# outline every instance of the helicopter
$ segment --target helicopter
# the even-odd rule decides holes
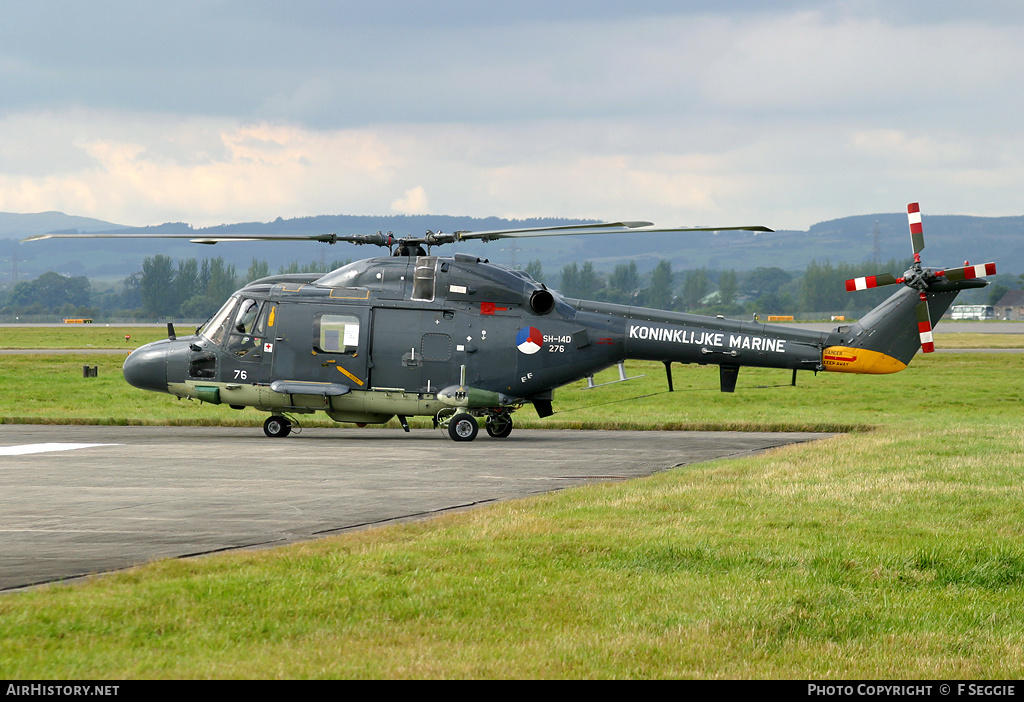
[[[995,274],[995,263],[931,269],[920,263],[924,243],[920,207],[915,202],[907,207],[914,259],[902,277],[886,273],[846,281],[850,291],[889,285],[902,286],[857,322],[826,332],[565,297],[525,273],[468,254],[436,255],[433,248],[461,241],[559,235],[741,230],[771,232],[762,226],[657,229],[649,222],[629,221],[407,236],[384,234],[290,236],[274,235],[203,237],[192,234],[41,234],[22,241],[55,237],[186,238],[201,244],[260,240],[340,242],[386,247],[390,255],[355,261],[326,274],[288,274],[260,278],[239,289],[196,333],[180,339],[169,322],[168,337],[133,350],[123,364],[123,377],[134,387],[241,409],[252,407],[270,414],[262,427],[267,437],[288,437],[300,415],[322,411],[338,423],[383,424],[395,417],[407,433],[409,416],[428,416],[456,442],[474,441],[481,422],[490,438],[506,438],[513,432],[513,413],[529,403],[541,418],[552,415],[554,389],[586,378],[592,388],[594,373],[618,365],[620,380],[626,380],[625,360],[661,361],[672,391],[671,363],[719,365],[721,392],[735,392],[739,369],[745,366],[792,369],[794,382],[798,370],[884,375],[905,369],[918,350],[933,352],[932,328],[962,290],[987,286],[984,277]]]

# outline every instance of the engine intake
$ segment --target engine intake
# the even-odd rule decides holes
[[[554,297],[550,291],[546,289],[537,289],[532,294],[529,303],[532,310],[540,315],[544,315],[548,314],[554,310],[555,304]]]

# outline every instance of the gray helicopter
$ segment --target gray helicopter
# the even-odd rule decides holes
[[[253,281],[235,293],[195,334],[179,339],[169,323],[168,337],[136,349],[124,362],[123,375],[132,386],[240,409],[251,407],[270,413],[263,426],[267,437],[288,437],[298,415],[323,411],[334,421],[360,425],[385,423],[395,416],[407,432],[409,416],[429,416],[456,441],[473,441],[482,419],[489,437],[509,437],[515,411],[530,403],[541,418],[553,415],[553,390],[616,365],[623,380],[626,359],[662,361],[672,390],[671,363],[718,364],[722,392],[733,392],[741,366],[798,370],[878,374],[902,371],[919,349],[933,351],[931,329],[962,289],[987,286],[983,276],[995,274],[995,264],[942,269],[921,267],[920,251],[924,248],[919,207],[908,206],[914,254],[912,267],[901,277],[886,274],[847,281],[849,291],[901,283],[900,289],[856,323],[824,332],[563,297],[526,274],[468,255],[433,256],[432,248],[459,241],[576,234],[679,231],[771,230],[761,226],[655,229],[648,222],[623,222],[453,233],[429,232],[419,237],[396,238],[389,234],[350,235],[197,237],[193,235],[52,234],[29,237],[26,241],[54,237],[119,237],[188,238],[197,243],[264,240],[342,242],[386,246],[392,255],[357,261],[324,275],[278,275]]]

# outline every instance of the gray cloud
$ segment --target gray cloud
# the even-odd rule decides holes
[[[0,210],[60,209],[133,223],[175,218],[201,223],[342,211],[366,213],[426,207],[445,213],[670,218],[673,224],[726,217],[799,228],[832,216],[900,208],[905,201],[931,195],[954,210],[1003,215],[1024,210],[1020,83],[1024,69],[1024,7],[1017,2],[711,2],[522,2],[497,5],[469,0],[429,2],[183,2],[167,5],[133,2],[7,3],[0,38]]]
[[[523,119],[676,110],[682,105],[754,109],[807,97],[786,89],[801,80],[817,82],[820,103],[846,93],[852,100],[863,94],[863,83],[901,73],[910,49],[901,43],[898,24],[876,26],[889,45],[828,43],[845,39],[829,23],[883,22],[909,18],[878,19],[880,9],[892,16],[891,3],[774,3],[768,11],[755,2],[582,2],[493,4],[450,0],[446,2],[185,2],[166,5],[131,2],[65,3],[11,3],[0,31],[0,85],[3,110],[77,106],[296,121],[323,128],[385,122]],[[817,7],[826,31],[817,45],[788,19]],[[959,14],[960,3],[929,3],[914,27]],[[955,58],[970,48],[957,44],[954,26],[950,43],[918,55],[915,64],[941,53]],[[838,59],[845,61],[838,80],[829,81],[823,70]],[[974,2],[970,23],[986,17]],[[849,33],[849,41],[872,37]]]

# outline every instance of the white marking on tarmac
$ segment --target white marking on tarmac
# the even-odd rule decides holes
[[[28,444],[24,445],[0,447],[0,456],[10,456],[49,452],[63,451],[102,446],[114,446],[122,444],[72,443],[43,443],[39,444]]]

